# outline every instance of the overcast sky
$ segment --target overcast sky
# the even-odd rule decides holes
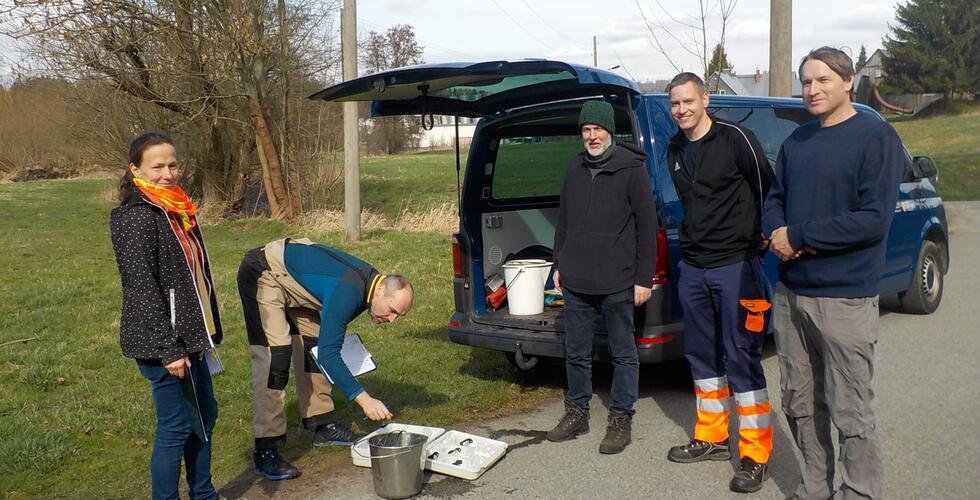
[[[411,24],[425,50],[425,62],[534,58],[545,58],[592,64],[592,35],[598,36],[598,59],[600,67],[623,66],[620,71],[640,81],[671,78],[677,71],[655,47],[634,0],[358,0],[358,21],[361,30],[380,30],[398,23]],[[824,0],[793,3],[793,67],[810,49],[825,45],[852,48],[855,60],[863,43],[869,56],[878,48],[895,16],[895,4],[906,0]],[[767,70],[768,63],[769,0],[739,0],[728,22],[726,41],[730,62],[738,73],[754,73],[756,68]],[[688,41],[695,32],[670,20],[666,12],[681,21],[691,22],[698,19],[698,2],[689,0],[638,0],[649,21],[655,24],[658,17],[678,38]],[[658,29],[657,34],[676,65],[685,70],[698,71],[700,62]],[[709,46],[714,45],[720,36],[720,16],[714,0],[705,0],[714,10],[709,16]]]
[[[411,24],[425,49],[425,62],[471,61],[500,59],[545,58],[592,64],[592,35],[598,36],[598,65],[607,69],[620,64],[618,71],[639,81],[671,78],[677,71],[655,47],[634,0],[357,0],[359,31],[380,31],[397,24]],[[793,68],[809,49],[824,45],[852,48],[854,59],[863,43],[869,56],[878,48],[894,17],[895,4],[906,0],[823,0],[793,3]],[[726,35],[729,60],[739,75],[768,67],[769,0],[739,0],[729,21]],[[638,0],[652,24],[658,18],[680,39],[689,40],[696,32],[668,19],[667,12],[679,20],[689,22],[697,21],[698,3],[690,0]],[[680,69],[698,71],[699,61],[658,28],[657,33],[674,62]],[[18,55],[7,40],[0,40],[0,78]],[[715,1],[706,0],[714,10],[709,15],[709,46],[717,43],[720,33],[720,20]]]

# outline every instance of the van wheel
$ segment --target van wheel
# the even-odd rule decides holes
[[[907,290],[899,294],[899,298],[903,311],[914,314],[932,314],[938,307],[942,298],[944,277],[943,253],[938,245],[933,241],[925,240],[921,247],[914,272],[912,286]]]

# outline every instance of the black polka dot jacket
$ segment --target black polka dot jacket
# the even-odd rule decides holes
[[[202,352],[221,342],[222,336],[216,296],[212,285],[209,304],[203,304],[199,300],[191,270],[163,209],[147,201],[138,190],[134,190],[120,206],[113,209],[110,215],[110,233],[122,284],[122,310],[120,324],[120,343],[124,355],[131,358],[159,359],[166,365],[192,353]],[[211,307],[216,331],[208,333],[202,307]],[[212,283],[210,263],[205,249],[204,269],[207,280]],[[204,248],[203,239],[197,225],[192,230]]]

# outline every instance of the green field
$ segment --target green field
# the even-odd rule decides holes
[[[0,345],[0,422],[0,492],[11,498],[130,498],[147,496],[154,421],[148,383],[140,376],[133,361],[123,357],[118,348],[119,280],[108,236],[107,217],[112,204],[104,195],[111,180],[58,180],[0,185],[0,237],[9,247],[0,256]],[[446,324],[452,308],[450,240],[444,235],[390,231],[372,232],[364,242],[341,244],[339,233],[312,233],[301,228],[263,220],[249,219],[203,226],[213,264],[225,335],[221,352],[227,371],[214,379],[220,414],[214,438],[214,475],[219,488],[237,482],[252,481],[249,371],[246,339],[234,279],[243,251],[281,236],[307,237],[348,250],[384,270],[404,272],[414,280],[417,296],[414,310],[397,324],[375,327],[362,317],[352,324],[377,359],[379,370],[362,378],[367,390],[396,409],[401,422],[451,427],[496,414],[517,411],[561,393],[556,386],[524,386],[500,354],[452,344],[446,339]],[[416,155],[374,160],[389,183],[366,183],[365,204],[386,207],[373,199],[384,193],[410,207],[455,197],[455,171],[437,164],[413,165]],[[310,446],[311,434],[299,428],[295,401],[291,399],[288,458],[307,473],[322,474],[331,467],[349,466],[346,449],[318,450]],[[339,413],[360,423],[360,410],[340,401]],[[410,193],[396,181],[411,177]],[[431,156],[446,159],[452,156],[442,153]]]
[[[980,113],[974,113],[951,116],[940,116],[920,119],[896,121],[893,124],[912,154],[930,156],[936,161],[940,172],[939,181],[940,193],[945,200],[980,200]]]

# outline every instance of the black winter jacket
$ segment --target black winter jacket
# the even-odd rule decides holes
[[[636,285],[651,288],[655,269],[656,241],[658,226],[650,179],[644,165],[646,154],[631,144],[618,142],[617,146],[598,174],[593,178],[586,161],[586,151],[574,156],[567,167],[554,243],[555,266],[560,272],[562,285],[576,292],[590,294],[606,294],[619,292]]]
[[[211,348],[202,307],[211,307],[216,331],[212,333],[211,339],[215,344],[220,343],[222,336],[216,296],[212,287],[209,304],[202,304],[198,298],[192,273],[179,242],[163,210],[147,201],[138,190],[134,190],[120,206],[113,209],[110,215],[110,233],[122,284],[122,311],[120,325],[120,342],[123,353],[127,357],[145,359],[159,359],[166,365],[185,356]],[[209,260],[205,249],[204,268],[206,279],[213,284]],[[204,249],[204,244],[199,227],[191,229]]]
[[[686,139],[683,131],[678,131],[668,146],[668,166],[684,210],[684,215],[679,234],[686,263],[702,268],[713,268],[742,261],[759,256],[761,239],[761,217],[762,203],[774,179],[774,173],[762,147],[751,131],[731,123],[714,119],[711,128],[700,141],[696,163],[692,166],[686,157],[684,146]]]

